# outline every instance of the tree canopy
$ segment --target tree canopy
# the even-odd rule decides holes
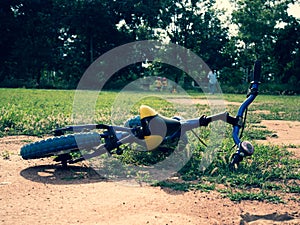
[[[242,0],[232,1],[234,9],[226,20],[220,18],[226,11],[215,7],[215,0],[130,0],[124,1],[116,0],[4,0],[0,2],[0,47],[0,86],[15,87],[58,88],[75,88],[80,78],[91,63],[107,51],[123,44],[138,40],[148,40],[155,39],[180,45],[194,52],[206,62],[209,67],[219,72],[221,82],[231,85],[245,81],[250,74],[254,60],[260,58],[263,62],[263,81],[274,84],[285,85],[294,91],[299,92],[300,80],[299,30],[300,26],[300,20],[287,13],[294,0]],[[142,67],[142,63],[133,65],[117,73],[111,83],[110,87],[116,87],[130,81],[143,76],[161,74],[173,80],[183,79],[184,74],[168,65],[163,65],[153,62],[153,66],[148,68]],[[229,24],[237,25],[237,34],[230,33]]]

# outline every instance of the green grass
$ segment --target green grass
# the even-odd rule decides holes
[[[270,201],[275,203],[282,202],[281,194],[299,194],[300,178],[300,160],[295,158],[285,147],[259,145],[255,145],[255,154],[242,162],[237,172],[231,172],[228,168],[229,157],[236,149],[232,149],[233,143],[230,137],[231,133],[231,126],[226,126],[226,138],[222,141],[222,146],[217,150],[215,159],[204,172],[199,167],[205,147],[196,139],[190,143],[195,147],[192,158],[178,173],[181,181],[166,180],[155,184],[161,186],[183,191],[195,190],[208,191],[215,190],[235,201],[248,200]],[[55,128],[74,123],[72,117],[75,91],[51,90],[5,89],[0,89],[0,136],[11,135],[35,135],[40,136],[47,135]],[[124,119],[137,114],[140,104],[146,104],[156,109],[159,113],[170,117],[181,112],[187,111],[194,116],[198,116],[209,113],[208,105],[199,104],[194,107],[194,111],[189,111],[192,107],[188,104],[178,108],[165,99],[184,98],[186,96],[165,94],[163,95],[152,93],[153,97],[146,97],[147,93],[139,95],[138,93],[126,93],[123,103],[128,108],[128,112],[123,112],[122,104],[116,104],[117,92],[101,92],[96,102],[94,122],[99,123],[111,123],[112,112],[117,111],[124,117],[114,122],[125,123]],[[279,96],[259,95],[249,110],[247,126],[244,135],[245,140],[250,140],[264,139],[274,131],[268,131],[265,127],[258,125],[261,120],[267,119],[300,121],[300,96]],[[143,164],[148,165],[155,162],[156,158],[169,157],[165,154],[135,152],[132,148],[122,156],[121,160],[131,164]],[[222,97],[228,102],[242,102],[246,95],[237,95],[227,94]],[[209,129],[202,128],[198,131],[206,142],[209,135]],[[235,113],[238,106],[229,104],[226,109],[231,113]],[[203,99],[207,98],[202,94],[192,93],[193,98]],[[1,156],[5,158],[9,157],[5,151]],[[286,147],[297,147],[292,144]],[[297,197],[290,198],[299,201]]]
[[[300,96],[281,96],[261,95],[257,95],[259,96],[255,99],[255,103],[249,107],[249,117],[250,121],[259,121],[264,119],[269,120],[283,120],[300,121]],[[244,100],[244,95],[225,94],[224,99],[230,102],[240,102]],[[235,109],[238,107],[232,107]]]
[[[231,193],[230,192],[227,196],[233,201],[237,201],[239,202],[243,200],[250,200],[265,201],[273,203],[284,203],[284,202],[281,197],[277,196],[278,195],[273,195],[267,192],[261,191],[257,193],[242,191],[241,192]]]
[[[42,135],[48,132],[57,126],[62,126],[71,122],[71,116],[73,97],[73,91],[37,90],[15,89],[0,89],[1,100],[0,105],[0,135],[6,135],[4,134],[13,135],[21,134],[32,135]]]
[[[55,90],[38,90],[16,89],[0,89],[1,100],[0,103],[0,135],[13,135],[17,134],[38,135],[42,135],[57,127],[73,123],[72,117],[74,98],[74,91]],[[259,95],[254,104],[249,107],[249,123],[258,122],[264,119],[295,120],[300,120],[300,109],[299,111],[300,100],[300,96],[275,96]],[[132,105],[131,109],[125,117],[129,117],[137,113],[140,104],[147,104],[154,108],[162,114],[168,116],[172,116],[177,109],[172,105],[158,95],[153,97],[144,98],[144,94],[139,100],[136,93],[129,97],[135,96],[139,101]],[[100,123],[110,123],[111,109],[117,96],[117,92],[101,92],[95,108],[95,122]],[[244,95],[237,95],[227,94],[223,96],[225,100],[232,102],[240,102],[244,100]],[[195,108],[200,113],[210,113],[207,110],[207,105],[202,105],[198,104]],[[232,113],[236,112],[238,106],[228,105],[227,110]],[[196,96],[194,92],[192,97],[206,99],[202,93]],[[180,96],[166,96],[169,98],[180,98]],[[263,136],[266,134],[262,133],[258,135]],[[122,108],[118,109],[122,112]],[[253,134],[254,137],[259,136]],[[124,121],[118,121],[121,123]]]

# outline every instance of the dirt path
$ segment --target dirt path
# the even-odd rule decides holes
[[[168,189],[156,187],[143,187],[131,186],[119,183],[106,181],[83,164],[77,164],[67,171],[47,160],[37,160],[23,161],[18,154],[20,147],[28,141],[38,139],[33,137],[17,136],[0,138],[0,224],[105,224],[126,224],[130,225],[153,224],[157,225],[164,224],[190,224],[194,225],[203,224],[300,224],[299,206],[295,203],[287,204],[274,204],[252,201],[244,201],[240,203],[235,203],[223,197],[217,192],[204,193],[199,191],[193,192],[176,192]]]
[[[257,141],[258,143],[272,145],[278,145],[287,146],[289,150],[296,154],[294,155],[299,158],[300,158],[300,121],[294,121],[272,120],[262,120],[260,124],[262,126],[266,129],[272,132],[272,135],[267,137],[266,140],[261,140]]]
[[[217,106],[217,105],[221,106],[232,105],[239,106],[242,104],[238,102],[231,102],[221,99],[218,98],[214,99],[201,99],[177,98],[169,98],[168,101],[172,103],[184,105],[194,105],[198,104],[203,105],[213,105]]]

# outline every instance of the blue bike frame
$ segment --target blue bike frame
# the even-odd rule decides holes
[[[236,117],[239,118],[243,118],[244,113],[250,104],[253,102],[257,95],[257,93],[256,91],[251,94],[250,95],[242,104],[239,109]],[[241,128],[241,126],[239,125],[234,125],[233,128],[232,137],[236,145],[239,145],[241,141],[239,137],[239,132]],[[250,89],[254,90],[258,90],[258,83],[253,83],[252,88]]]

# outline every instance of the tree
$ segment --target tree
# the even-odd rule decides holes
[[[229,41],[228,34],[228,28],[225,27],[219,19],[217,15],[217,10],[213,8],[215,2],[203,0],[201,1],[190,1],[187,0],[183,1],[169,1],[161,11],[159,23],[159,27],[167,32],[167,34],[171,42],[182,46],[190,50],[195,53],[205,61],[208,64],[210,68],[219,70],[225,66],[230,65],[230,58],[225,55],[225,47]],[[169,70],[175,74],[175,81],[177,81],[184,78],[184,73],[178,74],[178,70],[174,70],[171,66]]]
[[[87,1],[83,0],[74,2],[74,1],[61,0],[57,2],[56,6],[62,15],[64,15],[59,26],[60,34],[60,39],[62,39],[65,44],[61,47],[62,55],[62,60],[61,62],[64,66],[60,69],[62,76],[66,78],[70,76],[75,86],[78,81],[84,72],[92,62],[102,54],[117,46],[132,40],[130,36],[125,33],[119,32],[115,24],[119,22],[110,10],[108,5],[109,1],[99,1],[101,0]]]
[[[275,0],[242,0],[234,1],[236,8],[232,15],[232,22],[240,27],[237,36],[229,36],[228,29],[218,17],[219,11],[214,8],[215,0],[130,0],[126,1],[116,0],[78,0],[74,1],[62,0],[8,0],[0,2],[0,30],[1,34],[0,39],[0,80],[13,78],[12,81],[18,80],[37,87],[75,87],[87,67],[99,56],[117,46],[136,40],[158,39],[165,42],[169,41],[182,46],[194,52],[208,64],[210,68],[225,71],[232,74],[229,68],[235,66],[234,71],[245,71],[246,75],[250,75],[254,59],[260,58],[263,62],[263,79],[267,81],[271,77],[274,81],[295,84],[299,83],[299,20],[287,14],[287,9],[292,0],[281,1]],[[146,73],[156,75],[163,75],[178,82],[188,76],[181,71],[169,65],[161,64],[157,60],[152,63],[151,71],[142,67],[142,63],[137,63],[119,71],[115,76],[120,80],[130,82]],[[187,57],[181,59],[182,64],[188,66]],[[237,72],[234,79],[241,79],[241,72]],[[224,78],[225,83],[231,79]]]
[[[234,38],[238,47],[238,57],[237,66],[245,69],[249,75],[252,67],[254,59],[262,59],[264,66],[264,71],[267,71],[262,75],[262,80],[268,80],[271,73],[277,78],[280,72],[278,65],[278,61],[273,57],[275,44],[278,40],[278,25],[287,21],[291,19],[290,18],[287,13],[287,9],[292,0],[283,1],[271,0],[240,0],[236,2],[236,9],[232,14],[232,20],[234,24],[238,25],[239,28],[237,37]]]
[[[7,74],[14,78],[29,83],[35,83],[38,88],[41,84],[43,77],[51,75],[53,79],[60,80],[68,80],[65,84],[73,83],[75,88],[77,81],[92,61],[103,53],[118,45],[132,40],[127,33],[123,33],[116,28],[118,21],[113,13],[109,11],[109,1],[102,1],[98,0],[92,1],[80,0],[76,1],[56,0],[15,0],[9,2],[5,1],[1,3],[0,15],[3,22],[0,27],[3,32],[4,36],[0,38],[0,43],[5,51],[1,52],[0,61],[4,66],[1,66],[0,78]]]
[[[39,84],[44,70],[51,70],[53,67],[53,60],[56,54],[55,50],[56,50],[55,46],[57,43],[57,31],[52,21],[52,1],[50,0],[41,1],[37,0],[17,0],[19,1],[10,2],[9,6],[10,10],[14,17],[13,23],[14,31],[12,37],[11,50],[5,54],[7,62],[12,65],[7,72],[12,78],[21,79],[24,81],[29,80],[35,80],[38,86]]]
[[[129,0],[125,1],[119,0],[114,1],[109,1],[108,7],[110,12],[114,14],[115,18],[117,19],[117,23],[121,21],[123,22],[123,31],[124,31],[132,35],[136,40],[140,40],[156,38],[154,32],[157,27],[158,23],[161,13],[165,6],[170,0],[163,1],[159,0]]]
[[[176,43],[189,49],[198,54],[206,62],[212,67],[220,69],[225,61],[222,55],[224,47],[228,41],[228,29],[222,25],[222,23],[217,16],[217,11],[213,7],[214,1],[185,1],[176,1],[175,4],[171,4],[167,7],[164,10],[161,14],[161,28],[166,30],[172,43]]]
[[[296,87],[300,85],[300,50],[299,52],[300,37],[299,33],[300,29],[300,21],[295,18],[290,18],[290,22],[286,24],[286,26],[277,30],[277,40],[274,47],[273,53],[277,67],[278,71],[278,81],[284,83],[288,83]]]
[[[17,37],[15,34],[17,33],[17,23],[15,15],[12,9],[12,7],[16,9],[17,1],[1,1],[0,4],[0,34],[1,32],[0,39],[0,49],[1,47],[0,56],[0,82],[4,80],[4,79],[9,73],[10,68],[15,64],[8,59],[12,56],[11,55],[12,49]]]

